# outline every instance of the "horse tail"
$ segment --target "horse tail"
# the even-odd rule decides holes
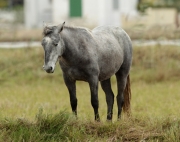
[[[131,107],[130,103],[131,99],[131,94],[130,81],[130,77],[128,74],[127,78],[126,85],[124,92],[124,100],[123,109],[124,113],[126,113],[129,117],[131,112]]]

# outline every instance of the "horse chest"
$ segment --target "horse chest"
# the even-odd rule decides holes
[[[65,68],[61,67],[64,74],[70,78],[70,79],[74,80],[78,80],[87,81],[88,76],[89,76],[87,72],[86,71],[86,70],[75,67],[67,67]]]

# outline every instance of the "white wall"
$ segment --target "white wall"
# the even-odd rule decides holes
[[[53,23],[54,23],[58,24],[63,22],[67,20],[69,16],[69,0],[53,0],[52,3],[52,13]]]
[[[31,28],[36,26],[37,22],[36,24],[37,18],[37,9],[35,5],[36,5],[36,1],[34,0],[29,1],[31,0],[24,0],[24,4],[25,8],[24,6],[25,16],[25,25],[27,28]]]
[[[119,26],[120,24],[120,13],[119,9],[115,10],[113,7],[113,0],[98,0],[98,11],[99,9],[98,13],[99,17],[98,15],[99,19],[98,20],[98,25],[115,25]],[[120,5],[120,2],[119,3]]]
[[[39,26],[42,25],[43,21],[46,22],[52,22],[52,2],[51,4],[50,0],[37,0],[39,1],[36,0],[36,2],[37,6],[36,4],[38,11],[38,20]]]
[[[118,10],[114,10],[113,5],[113,0],[83,0],[83,17],[89,24],[90,25],[94,25],[98,26],[105,25],[120,25],[120,13],[118,8]]]
[[[78,22],[80,26],[83,25],[93,26],[104,25],[120,25],[120,15],[119,10],[116,10],[116,12],[113,8],[113,4],[112,0],[82,0],[82,17],[80,18],[70,18],[69,15],[69,0],[53,0],[52,3],[52,11],[53,23],[57,24],[59,23],[63,23],[61,22],[66,21],[69,23],[73,23],[78,24]]]
[[[24,0],[25,6],[25,23],[26,27],[30,28],[35,27],[41,27],[43,24],[43,20],[47,23],[51,22],[55,24],[58,24],[63,22],[66,21],[70,23],[75,23],[79,25],[87,25],[91,26],[106,25],[121,25],[120,22],[120,12],[128,15],[133,15],[137,13],[136,7],[137,3],[138,0],[119,0],[119,9],[117,10],[116,11],[113,7],[113,1],[115,0],[82,0],[82,18],[70,18],[69,15],[69,0]]]
[[[120,0],[120,10],[121,14],[127,15],[131,17],[139,15],[138,14],[137,8],[138,0]]]
[[[49,0],[24,0],[24,4],[25,8],[24,6],[25,22],[25,26],[28,28],[41,27],[43,25],[43,21],[47,22],[51,22],[53,20],[51,19],[52,15],[51,8],[51,4]]]
[[[87,20],[87,22],[91,25],[96,24],[96,25],[98,24],[99,14],[98,16],[99,10],[98,1],[100,0],[83,0],[82,3],[82,15],[85,20]]]

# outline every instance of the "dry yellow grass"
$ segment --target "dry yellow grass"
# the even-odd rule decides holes
[[[131,71],[132,107],[132,118],[128,119],[124,116],[121,121],[117,123],[117,108],[115,102],[114,109],[114,116],[112,125],[105,123],[106,117],[106,105],[105,96],[101,88],[99,86],[99,96],[100,106],[99,111],[102,119],[102,123],[98,123],[90,122],[94,120],[93,111],[90,101],[90,95],[88,83],[83,82],[77,82],[78,112],[79,121],[72,124],[67,121],[66,126],[62,134],[67,136],[71,140],[76,136],[77,140],[84,141],[106,141],[104,140],[113,141],[138,141],[142,140],[151,141],[179,141],[180,137],[179,134],[180,130],[179,126],[180,122],[179,118],[180,116],[180,101],[180,90],[179,86],[180,82],[180,68],[179,64],[180,54],[180,47],[163,47],[157,46],[155,47],[134,47],[133,62]],[[57,64],[55,74],[46,74],[41,68],[43,64],[43,49],[38,47],[37,48],[17,49],[0,49],[0,132],[1,130],[0,139],[4,139],[10,135],[9,139],[6,141],[21,141],[22,139],[29,140],[35,138],[41,138],[46,135],[39,130],[39,126],[35,118],[41,108],[46,116],[49,114],[57,115],[61,111],[71,112],[68,92],[62,78],[62,74],[60,69]],[[61,128],[60,124],[54,124],[54,118],[50,119],[45,117],[42,122],[48,123],[48,126],[42,128],[47,133],[50,131],[46,128],[51,128],[51,124]],[[116,95],[117,93],[115,76],[112,79],[112,87]],[[52,130],[52,140],[57,141],[56,129]],[[61,121],[61,115],[57,118]],[[17,119],[23,121],[23,122],[16,121]],[[33,131],[37,132],[36,135]]]

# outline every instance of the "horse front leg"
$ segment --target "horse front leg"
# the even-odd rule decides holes
[[[90,89],[91,93],[91,104],[94,110],[95,119],[96,121],[100,121],[99,113],[98,110],[99,106],[98,95],[98,77],[92,77],[89,82]]]
[[[77,117],[77,105],[76,90],[76,84],[74,83],[77,83],[73,80],[70,80],[69,78],[64,75],[64,80],[69,92],[70,98],[70,103],[71,105],[72,111]]]

